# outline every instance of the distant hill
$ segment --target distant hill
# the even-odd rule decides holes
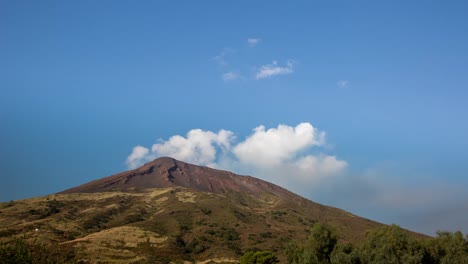
[[[311,225],[318,221],[336,226],[343,241],[359,242],[363,240],[367,231],[384,225],[336,208],[321,205],[301,197],[277,185],[249,176],[241,176],[230,172],[189,164],[167,157],[163,157],[148,163],[139,168],[100,179],[69,189],[57,194],[0,204],[0,240],[18,236],[26,236],[41,242],[58,245],[74,252],[77,258],[94,263],[109,261],[128,263],[167,263],[171,261],[197,261],[201,263],[225,263],[238,260],[243,252],[250,250],[269,250],[275,253],[281,260],[285,260],[284,246],[292,240],[305,241]]]

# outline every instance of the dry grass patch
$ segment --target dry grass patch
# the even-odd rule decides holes
[[[99,232],[93,233],[84,237],[61,243],[64,244],[73,244],[74,248],[78,249],[79,255],[81,259],[86,259],[91,260],[95,263],[103,262],[108,263],[140,263],[143,259],[134,249],[143,243],[148,243],[156,247],[161,247],[167,239],[153,232],[144,230],[140,228],[131,226],[124,226],[122,227],[111,228]]]
[[[196,203],[195,202],[196,195],[194,193],[190,192],[178,192],[177,191],[176,196],[180,202]]]
[[[239,263],[239,260],[235,259],[225,258],[212,258],[214,259],[210,259],[203,261],[198,261],[195,263],[200,264],[217,263]]]
[[[109,247],[136,247],[140,243],[145,242],[149,242],[156,245],[161,245],[165,242],[167,238],[150,231],[144,230],[140,228],[131,226],[122,226],[108,229],[88,235],[87,236],[70,241],[64,242],[65,243],[81,243],[83,242],[101,245],[105,244]]]
[[[147,194],[147,196],[152,198],[155,197],[159,196],[163,194],[165,194],[171,191],[172,190],[174,189],[172,188],[165,188],[161,189],[148,189],[149,191]]]

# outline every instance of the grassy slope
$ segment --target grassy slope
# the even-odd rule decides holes
[[[96,262],[109,260],[140,263],[145,261],[154,262],[168,260],[192,260],[203,261],[217,258],[226,261],[239,259],[242,253],[252,249],[270,250],[279,256],[281,260],[285,259],[283,249],[285,244],[292,240],[304,241],[308,234],[308,228],[316,221],[328,222],[338,227],[344,240],[356,242],[364,238],[366,231],[381,225],[338,209],[322,206],[305,200],[301,203],[281,200],[274,196],[265,194],[259,198],[237,193],[223,195],[201,192],[195,192],[179,187],[162,189],[148,189],[141,192],[117,192],[58,194],[0,204],[0,239],[26,235],[40,242],[57,243],[73,248],[79,258]]]

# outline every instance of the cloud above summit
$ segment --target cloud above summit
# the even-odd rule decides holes
[[[134,147],[132,152],[127,159],[127,166],[130,168],[135,168],[158,157],[165,156],[169,156],[190,163],[201,165],[213,166],[219,151],[223,152],[231,148],[231,143],[234,136],[232,132],[225,130],[221,130],[217,133],[206,131],[199,129],[192,129],[187,133],[185,137],[178,135],[173,136],[166,140],[159,139],[159,142],[152,145],[151,149],[140,146]]]
[[[217,132],[195,129],[190,130],[185,136],[175,135],[166,140],[160,139],[150,148],[139,146],[134,147],[126,162],[129,168],[136,168],[144,163],[161,156],[169,156],[189,163],[234,171],[240,173],[252,174],[261,178],[279,183],[287,179],[292,179],[297,182],[310,182],[341,173],[347,166],[347,162],[325,153],[313,154],[308,153],[312,150],[325,146],[325,132],[320,131],[309,123],[301,123],[296,126],[280,125],[268,129],[264,126],[255,127],[252,133],[243,140],[238,141],[234,132],[222,129]]]

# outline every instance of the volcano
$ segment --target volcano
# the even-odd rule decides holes
[[[51,195],[0,204],[0,239],[21,235],[30,236],[37,240],[68,247],[79,259],[92,260],[97,262],[114,262],[124,259],[126,263],[168,263],[172,261],[197,261],[201,263],[226,263],[238,260],[242,253],[251,250],[271,250],[284,262],[286,257],[284,250],[290,241],[306,241],[310,226],[317,222],[327,223],[336,227],[343,242],[358,242],[364,239],[367,231],[384,225],[337,208],[322,205],[304,198],[274,184],[249,176],[242,176],[226,171],[189,164],[166,156],[145,164],[139,168],[103,178]]]
[[[298,196],[277,185],[249,176],[241,176],[228,171],[218,170],[207,167],[193,165],[168,157],[161,157],[143,165],[142,167],[90,182],[80,186],[63,191],[62,193],[88,193],[110,191],[114,190],[127,191],[131,190],[136,191],[148,188],[159,188],[182,187],[186,188],[199,192],[208,192],[222,194],[233,192],[237,192],[257,196],[263,193],[269,193],[287,199],[297,199]]]

